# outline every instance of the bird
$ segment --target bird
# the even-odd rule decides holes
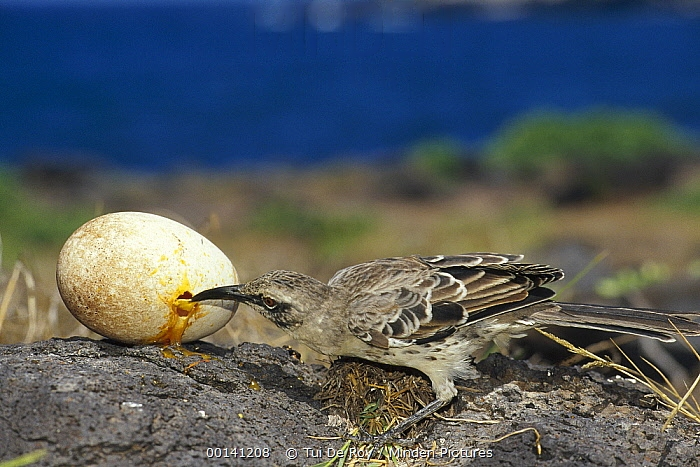
[[[700,335],[700,323],[693,321],[700,312],[683,312],[569,303],[554,301],[555,292],[544,285],[564,279],[564,271],[550,265],[523,263],[523,255],[488,253],[469,253],[456,255],[410,256],[379,259],[340,269],[326,284],[305,274],[284,270],[274,270],[246,283],[223,286],[202,291],[192,296],[191,301],[232,300],[247,304],[294,338],[321,354],[334,357],[355,357],[384,364],[417,369],[430,379],[435,399],[383,433],[361,439],[378,447],[391,442],[399,444],[411,442],[399,437],[409,428],[446,405],[457,395],[454,379],[473,379],[479,376],[473,362],[473,354],[492,341],[504,348],[511,338],[523,337],[529,329],[552,325],[600,330],[647,337],[671,343],[679,331],[687,335]]]

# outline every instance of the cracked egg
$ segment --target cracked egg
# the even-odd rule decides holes
[[[221,302],[196,303],[188,301],[195,291],[238,283],[237,273],[229,259],[214,244],[197,232],[177,222],[157,215],[139,212],[117,212],[98,217],[81,226],[68,238],[59,255],[56,272],[58,288],[64,302],[74,317],[91,330],[105,337],[127,344],[176,344],[193,341],[212,334],[224,326],[236,312],[237,302]]]

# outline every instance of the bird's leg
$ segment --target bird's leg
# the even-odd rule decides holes
[[[401,439],[399,435],[417,423],[433,414],[448,402],[440,399],[436,399],[403,420],[398,424],[384,433],[375,436],[369,435],[356,438],[350,438],[358,442],[372,444],[372,452],[378,452],[385,445],[391,442],[402,445],[410,445],[415,444],[415,440],[411,439]]]

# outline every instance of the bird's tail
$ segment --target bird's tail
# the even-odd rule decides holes
[[[530,317],[539,324],[554,325],[592,329],[629,334],[652,338],[667,342],[674,342],[679,332],[687,336],[700,335],[700,323],[692,320],[700,317],[700,312],[680,312],[648,309],[579,304],[556,302],[556,307],[549,307],[536,312]]]

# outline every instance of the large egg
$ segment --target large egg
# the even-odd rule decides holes
[[[98,334],[126,344],[177,344],[196,340],[211,334],[224,326],[234,314],[237,306],[237,302],[197,303],[186,300],[196,292],[218,286],[238,283],[237,273],[229,259],[210,241],[195,231],[175,221],[156,215],[139,212],[117,212],[95,218],[77,229],[68,239],[61,250],[57,265],[57,283],[62,298],[70,312],[84,325]]]

